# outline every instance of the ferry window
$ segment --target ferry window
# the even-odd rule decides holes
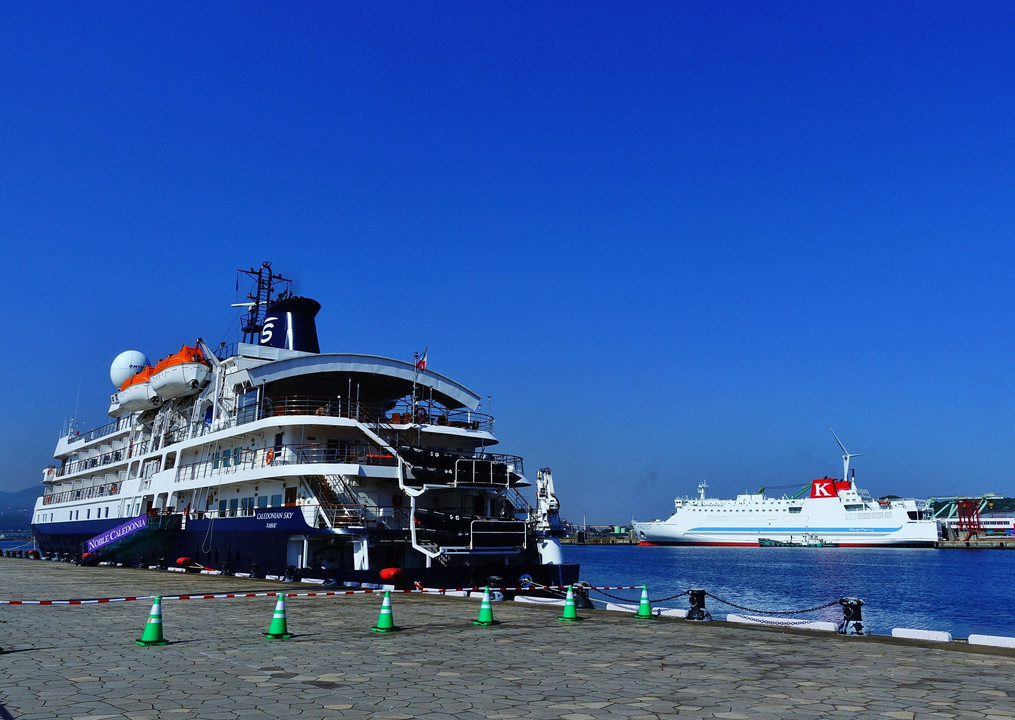
[[[90,509],[87,509],[86,512],[86,519],[89,519],[90,517]]]
[[[231,452],[230,448],[223,451],[222,458],[224,467],[228,467],[230,464]]]
[[[108,518],[109,516],[109,508],[110,507],[106,506],[105,511],[105,517]]]
[[[241,453],[239,448],[234,450],[233,459],[233,465],[241,465]]]
[[[214,452],[212,460],[212,469],[218,468],[219,464],[220,454],[219,452]]]
[[[277,495],[272,495],[270,501],[270,505],[274,507],[281,506],[282,504],[282,494],[275,494]]]
[[[229,516],[234,517],[236,516],[239,504],[239,499],[233,498],[229,500]]]
[[[802,508],[800,507],[792,507],[788,509],[790,513],[800,513]]]
[[[219,516],[225,516],[227,508],[227,500],[220,500],[219,505]]]

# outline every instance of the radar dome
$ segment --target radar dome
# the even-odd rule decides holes
[[[110,368],[110,378],[114,386],[118,388],[129,378],[140,372],[143,368],[149,364],[147,357],[141,351],[131,350],[120,353],[113,361]]]

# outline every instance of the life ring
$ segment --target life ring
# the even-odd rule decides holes
[[[269,448],[266,453],[265,457],[265,461],[267,465],[271,465],[273,461],[274,457],[274,448]]]

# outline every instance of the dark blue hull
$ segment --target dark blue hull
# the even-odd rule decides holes
[[[370,530],[369,570],[355,570],[353,542],[367,533],[353,529],[341,534],[307,525],[299,509],[281,508],[257,512],[255,516],[211,519],[188,519],[174,528],[154,531],[150,542],[103,548],[85,558],[86,562],[115,562],[133,566],[174,565],[200,566],[225,572],[310,578],[341,582],[375,583],[392,582],[390,572],[382,578],[382,570],[401,569],[394,582],[408,586],[414,583],[433,588],[477,587],[482,586],[519,587],[526,578],[537,584],[557,586],[577,583],[579,567],[575,564],[541,565],[535,550],[505,556],[451,556],[448,566],[419,567],[419,554],[411,549],[407,530]],[[122,524],[124,519],[37,524],[32,526],[42,555],[81,560],[88,540]]]

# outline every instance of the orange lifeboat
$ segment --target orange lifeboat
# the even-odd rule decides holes
[[[114,397],[115,401],[118,405],[118,414],[140,411],[156,406],[159,402],[159,398],[151,386],[151,379],[156,369],[150,366],[145,366],[141,371],[125,380]]]
[[[158,396],[164,399],[169,399],[196,392],[207,383],[210,370],[210,364],[199,347],[182,346],[180,351],[162,360],[154,367],[151,379],[151,387]]]

